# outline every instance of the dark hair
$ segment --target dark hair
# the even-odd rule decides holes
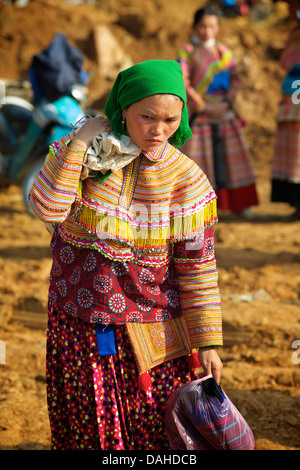
[[[220,18],[220,12],[210,7],[202,7],[195,12],[194,16],[194,20],[193,25],[194,27],[201,21],[203,17],[207,15],[210,16],[215,16],[218,18]]]

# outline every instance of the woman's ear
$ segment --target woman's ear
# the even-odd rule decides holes
[[[126,134],[126,120],[127,108],[125,108],[122,112],[122,131],[125,136]]]

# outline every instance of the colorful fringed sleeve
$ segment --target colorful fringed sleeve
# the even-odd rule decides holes
[[[204,231],[204,237],[202,247],[197,249],[190,249],[189,245],[183,241],[174,244],[175,264],[177,268],[183,312],[188,331],[192,349],[210,346],[217,346],[223,344],[222,335],[222,326],[220,300],[218,281],[218,277],[214,252],[214,230],[213,226],[207,226]]]
[[[29,197],[30,202],[33,212],[42,220],[46,222],[61,222],[66,218],[77,195],[83,159],[84,157],[84,151],[72,151],[67,145],[67,137],[56,142],[50,146],[49,155],[39,173],[32,187]]]
[[[183,45],[178,52],[178,58],[183,74],[188,100],[189,113],[196,113],[204,109],[207,97],[206,93],[209,86],[212,82],[215,75],[227,70],[230,72],[230,88],[226,94],[229,98],[234,97],[241,84],[240,77],[237,68],[237,64],[232,52],[227,46],[219,43],[217,45],[220,56],[218,60],[215,55],[206,51],[204,47],[200,53],[198,48],[190,43]]]
[[[230,86],[229,90],[227,90],[226,96],[230,99],[234,100],[236,95],[239,90],[241,86],[241,82],[240,73],[238,69],[238,66],[234,56],[232,56],[231,59],[229,68],[230,74]]]
[[[183,75],[183,79],[185,84],[188,101],[189,114],[197,113],[197,112],[202,110],[205,106],[205,103],[201,95],[195,88],[192,84],[191,80],[193,68],[193,52],[194,48],[191,44],[187,44],[180,49],[178,53],[178,59]]]

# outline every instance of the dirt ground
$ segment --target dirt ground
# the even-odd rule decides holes
[[[270,173],[277,106],[279,99],[280,83],[283,73],[278,64],[278,57],[291,25],[287,18],[286,4],[279,2],[267,19],[247,18],[223,19],[220,37],[232,47],[239,62],[243,83],[238,102],[240,111],[247,123],[245,133],[253,156],[261,205],[255,208],[256,218],[250,222],[221,212],[216,230],[216,248],[224,323],[224,346],[219,352],[223,362],[222,387],[249,423],[256,437],[256,450],[300,450],[300,355],[295,341],[300,341],[300,221],[291,221],[289,217],[293,210],[284,204],[270,204]],[[47,293],[50,265],[49,236],[42,224],[25,212],[19,187],[13,186],[0,193],[0,338],[6,349],[5,364],[0,365],[0,450],[48,450],[50,438],[45,389],[45,358]],[[167,2],[163,0],[103,0],[93,4],[78,5],[57,0],[35,1],[22,9],[14,5],[0,6],[0,79],[25,79],[32,56],[49,43],[55,32],[63,30],[84,53],[86,68],[94,73],[89,85],[89,105],[101,109],[111,82],[100,75],[93,48],[93,30],[99,22],[107,24],[134,61],[152,58],[176,58],[177,47],[187,39],[195,7],[193,0]]]

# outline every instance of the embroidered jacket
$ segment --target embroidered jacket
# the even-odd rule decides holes
[[[217,55],[208,48],[194,44],[192,40],[190,43],[183,44],[178,52],[178,60],[182,69],[183,77],[185,82],[188,100],[188,106],[190,114],[197,111],[203,107],[205,101],[209,101],[213,96],[225,95],[228,89],[238,89],[240,86],[240,80],[235,59],[231,50],[223,44],[217,42]]]
[[[103,182],[90,178],[81,181],[80,176],[84,154],[70,150],[65,137],[50,147],[50,154],[33,185],[30,195],[31,207],[38,217],[45,222],[59,222],[51,245],[53,256],[49,296],[56,306],[87,321],[118,324],[132,322],[159,322],[180,317],[184,318],[190,342],[192,348],[222,344],[220,301],[213,245],[213,225],[216,220],[216,196],[205,175],[194,162],[168,143],[154,153],[142,153],[132,162],[124,168],[111,175]]]

